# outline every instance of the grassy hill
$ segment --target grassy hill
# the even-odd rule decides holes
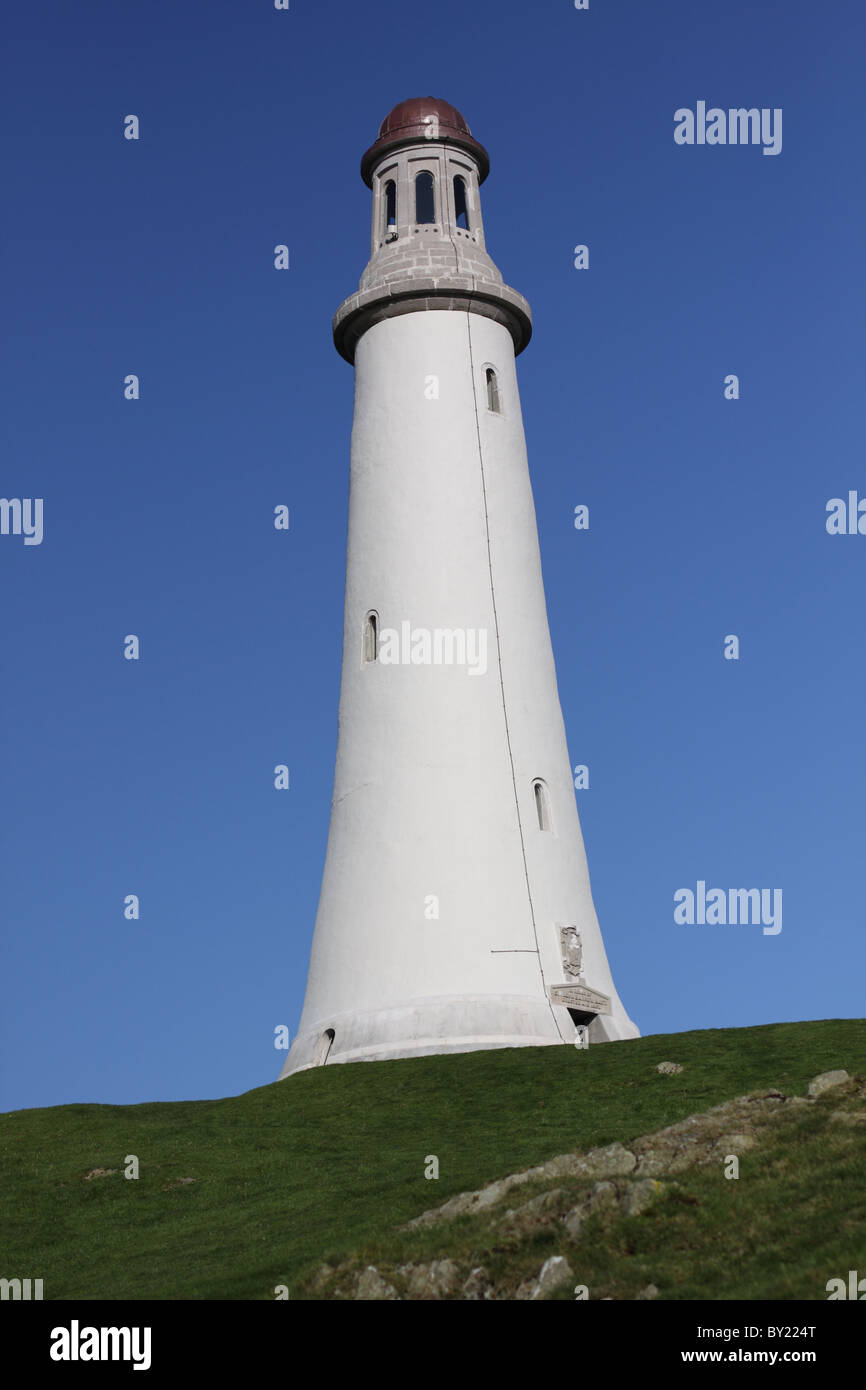
[[[316,1069],[226,1100],[129,1106],[71,1105],[0,1116],[2,1277],[43,1278],[45,1299],[273,1299],[276,1285],[287,1284],[292,1297],[307,1297],[313,1271],[324,1261],[368,1260],[391,1254],[448,1255],[455,1240],[470,1250],[479,1235],[470,1226],[396,1236],[396,1227],[448,1197],[569,1151],[628,1141],[760,1087],[803,1095],[812,1076],[835,1067],[866,1075],[866,1024],[861,1020],[831,1020],[650,1037],[577,1051],[571,1048],[522,1049]],[[580,1277],[602,1296],[635,1297],[634,1288],[652,1278],[665,1298],[825,1298],[825,1280],[856,1266],[866,1275],[866,1129],[829,1124],[831,1101],[798,1111],[797,1127],[744,1160],[740,1181],[725,1183],[705,1173],[685,1174],[676,1194],[623,1232],[616,1228],[588,1245]],[[654,1068],[665,1059],[682,1063],[683,1073],[665,1077]],[[424,1179],[426,1156],[439,1157],[439,1181]],[[127,1154],[139,1159],[139,1179],[123,1177]]]

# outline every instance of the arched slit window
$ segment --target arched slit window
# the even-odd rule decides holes
[[[456,226],[469,230],[467,192],[465,179],[460,175],[454,177],[454,194]]]
[[[539,828],[543,831],[551,831],[551,820],[549,796],[547,786],[539,780],[534,783],[534,794]]]
[[[428,171],[421,171],[415,179],[416,223],[421,224],[431,224],[435,222],[434,175]]]
[[[328,1029],[322,1035],[317,1044],[313,1064],[317,1066],[324,1066],[327,1062],[328,1058],[335,1036],[335,1031],[332,1029]]]
[[[365,662],[373,662],[377,660],[378,650],[378,619],[376,613],[370,612],[365,619],[363,637],[363,658]]]
[[[396,185],[395,181],[390,179],[385,183],[384,190],[384,220],[385,230],[395,226],[397,221],[396,212]]]
[[[500,413],[501,411],[499,391],[496,371],[489,366],[486,370],[487,403],[488,409],[496,413]]]

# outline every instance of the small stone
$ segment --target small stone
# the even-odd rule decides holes
[[[113,1169],[99,1168],[95,1168],[84,1175],[84,1180],[92,1180],[93,1178],[111,1175],[115,1174],[119,1170]]]
[[[651,1205],[662,1191],[662,1184],[654,1179],[648,1178],[630,1184],[622,1199],[621,1208],[625,1216],[638,1216]]]
[[[683,1072],[683,1066],[675,1062],[662,1062],[657,1065],[656,1069],[660,1074],[669,1075],[677,1074]]]
[[[647,1150],[639,1159],[635,1172],[635,1177],[643,1178],[648,1177],[654,1177],[664,1174],[665,1166],[663,1158],[652,1150]]]
[[[493,1295],[488,1275],[484,1267],[480,1266],[472,1270],[463,1286],[462,1293],[463,1299],[476,1301],[490,1299]]]
[[[563,1223],[566,1233],[571,1241],[577,1241],[585,1218],[585,1209],[583,1205],[579,1204],[570,1210],[563,1219]]]
[[[381,1300],[398,1300],[396,1289],[385,1281],[374,1266],[368,1266],[358,1278],[355,1295],[355,1299],[368,1301]]]
[[[656,1299],[659,1295],[659,1289],[653,1284],[648,1284],[637,1296],[637,1300],[651,1300]]]
[[[311,1281],[311,1286],[312,1290],[317,1292],[322,1290],[334,1273],[334,1269],[329,1263],[323,1263],[316,1271]]]
[[[527,1234],[552,1220],[562,1195],[562,1189],[555,1189],[542,1193],[516,1209],[507,1211],[500,1227],[505,1234],[523,1233]]]
[[[831,1113],[830,1117],[831,1121],[849,1126],[856,1126],[866,1124],[866,1111],[860,1110],[839,1110]]]
[[[846,1070],[837,1069],[820,1074],[813,1078],[808,1087],[808,1095],[813,1098],[844,1084],[850,1079]]]
[[[448,1297],[455,1290],[460,1278],[460,1269],[457,1263],[449,1259],[444,1259],[425,1264],[404,1266],[398,1272],[407,1277],[407,1293],[410,1298],[424,1300],[437,1300]]]
[[[635,1156],[617,1142],[600,1149],[592,1150],[587,1155],[573,1154],[561,1155],[543,1165],[542,1174],[545,1177],[603,1178],[626,1175],[632,1171],[636,1165]]]
[[[601,1149],[591,1151],[578,1165],[580,1176],[603,1178],[628,1175],[635,1169],[637,1161],[634,1154],[618,1142]]]
[[[593,1215],[611,1209],[616,1206],[617,1200],[616,1188],[612,1182],[602,1181],[595,1184],[586,1203],[586,1209],[587,1215]]]
[[[548,1258],[542,1267],[537,1278],[535,1291],[530,1295],[533,1300],[544,1297],[564,1285],[573,1281],[575,1276],[567,1260],[563,1257],[556,1255]]]

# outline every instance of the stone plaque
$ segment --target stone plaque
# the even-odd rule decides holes
[[[550,993],[551,1001],[555,1004],[561,1004],[585,1012],[599,1014],[610,1014],[610,998],[583,985],[571,984],[551,986]]]

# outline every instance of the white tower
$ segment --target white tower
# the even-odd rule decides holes
[[[301,1024],[281,1076],[316,1065],[485,1049],[623,1039],[638,1036],[615,991],[593,904],[551,649],[515,364],[532,331],[529,304],[507,285],[486,251],[478,188],[489,171],[489,158],[454,107],[431,98],[401,102],[386,118],[360,169],[373,194],[371,257],[356,293],[343,303],[333,320],[336,347],[355,368],[343,656],[336,769],[327,853]]]

